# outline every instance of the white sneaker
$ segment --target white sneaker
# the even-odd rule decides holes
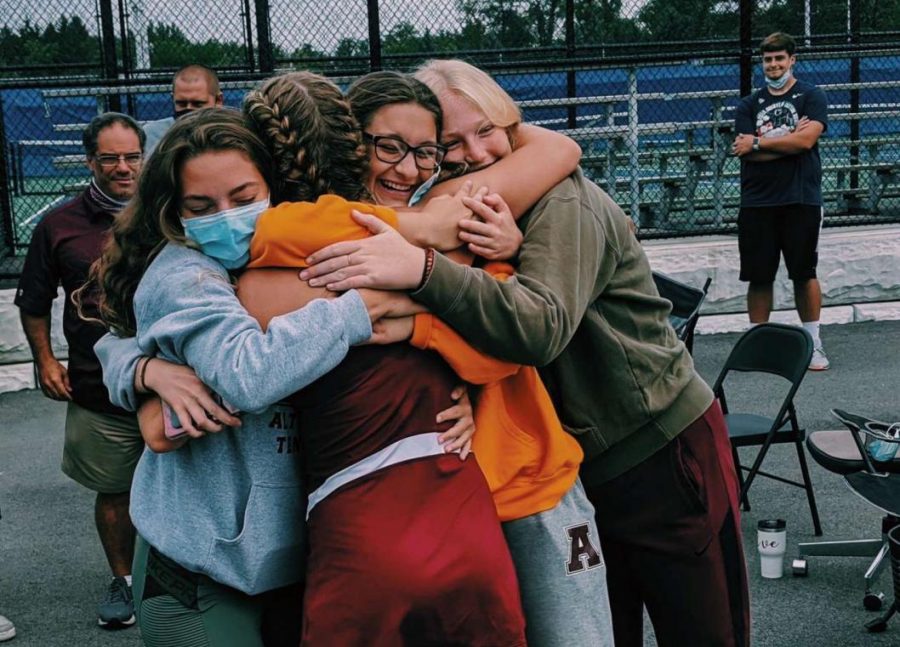
[[[0,615],[0,642],[2,642],[10,640],[16,636],[16,632],[15,627],[9,619],[2,615]]]
[[[822,347],[814,348],[814,349],[808,368],[810,371],[823,371],[829,369],[830,363]]]

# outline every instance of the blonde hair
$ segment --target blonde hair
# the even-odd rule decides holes
[[[493,125],[506,129],[512,141],[515,130],[522,120],[521,111],[509,94],[488,74],[475,66],[458,59],[449,59],[443,60],[433,59],[426,62],[415,71],[414,77],[423,82],[439,97],[447,93],[453,93],[466,99],[482,111]]]

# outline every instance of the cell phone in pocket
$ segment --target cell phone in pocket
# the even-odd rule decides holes
[[[177,414],[174,411],[167,403],[163,402],[163,406],[164,432],[167,439],[172,440],[176,440],[187,435],[187,433],[182,426]]]

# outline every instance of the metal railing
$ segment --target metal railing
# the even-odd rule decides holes
[[[35,223],[60,197],[82,185],[86,177],[81,166],[80,130],[98,110],[120,109],[142,120],[164,117],[172,110],[166,98],[173,70],[183,64],[200,62],[218,69],[229,105],[238,105],[245,89],[276,71],[301,68],[317,70],[345,83],[357,75],[380,68],[410,69],[431,56],[459,56],[488,69],[522,106],[526,119],[568,133],[583,145],[585,170],[639,222],[644,238],[733,232],[738,192],[738,162],[729,154],[733,113],[738,98],[763,83],[755,54],[759,39],[775,27],[796,33],[801,43],[797,75],[824,88],[829,93],[831,128],[821,141],[828,226],[900,221],[900,199],[896,168],[900,154],[900,120],[893,106],[900,105],[900,31],[883,31],[883,25],[900,26],[900,7],[863,0],[813,0],[808,3],[811,28],[788,12],[776,26],[775,11],[789,0],[762,3],[740,0],[732,5],[701,0],[655,0],[602,3],[595,0],[434,0],[426,4],[405,0],[322,0],[313,4],[283,0],[224,0],[214,5],[174,5],[157,0],[48,0],[41,24],[11,14],[0,37],[0,205],[4,233],[0,246],[0,274],[14,275]],[[667,3],[694,10],[695,20],[667,26],[655,12]],[[31,59],[4,59],[6,51],[32,51]],[[6,38],[17,38],[18,49],[4,48]]]

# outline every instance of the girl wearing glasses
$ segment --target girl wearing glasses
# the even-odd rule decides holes
[[[559,644],[565,637],[578,644],[611,645],[612,635],[603,561],[593,520],[594,510],[576,479],[583,454],[576,440],[564,431],[535,369],[495,360],[469,347],[455,332],[430,314],[420,314],[413,318],[385,320],[374,325],[380,341],[411,341],[413,346],[438,351],[464,380],[483,386],[476,408],[475,456],[487,479],[504,532],[515,540],[510,544],[524,601],[529,643],[537,645]],[[377,72],[363,77],[351,86],[347,95],[368,144],[370,170],[367,182],[370,194],[381,204],[401,209],[439,172],[445,150],[438,142],[442,117],[439,103],[428,87],[410,76],[394,72]],[[265,214],[260,220],[252,247],[260,251],[250,266],[305,265],[305,259],[294,253],[296,239],[304,239],[306,253],[329,241],[368,235],[366,230],[349,219],[346,204],[330,204],[325,218],[320,200],[318,214],[309,208],[306,219],[296,210],[299,205]],[[307,599],[307,623],[317,628],[330,607],[346,597],[350,582],[335,579],[332,572],[311,569]],[[246,274],[241,285],[259,280],[259,289],[250,290],[254,300],[266,294],[265,301],[249,309],[272,307],[271,275]],[[501,213],[498,228],[511,227],[518,234],[509,210],[498,194],[486,197]],[[516,253],[516,245],[489,239],[486,247],[504,259]],[[491,261],[484,269],[503,280],[514,274],[510,265]],[[513,174],[506,163],[481,171],[479,175]],[[398,218],[392,213],[375,209],[375,215],[393,224]],[[277,114],[290,115],[291,105],[281,102]],[[455,253],[460,262],[472,263],[471,254]],[[317,542],[312,541],[311,561],[316,562]],[[312,229],[322,234],[318,241],[311,240]],[[330,534],[341,536],[341,529],[330,528]],[[505,235],[506,240],[516,241],[514,233]],[[529,187],[538,192],[548,187]]]
[[[515,573],[484,477],[474,461],[462,461],[442,444],[455,422],[445,411],[457,376],[437,355],[406,345],[353,347],[332,371],[289,399],[297,407],[304,446],[300,452],[290,413],[270,408],[268,428],[252,428],[171,444],[169,453],[145,453],[136,483],[139,501],[131,509],[145,542],[139,552],[136,590],[142,634],[149,645],[192,645],[190,634],[213,645],[257,645],[260,603],[258,593],[295,580],[304,549],[296,540],[303,516],[292,516],[300,499],[288,465],[302,466],[311,495],[308,509],[310,554],[303,644],[388,645],[400,642],[518,647],[526,642]],[[164,231],[173,232],[180,244],[168,243],[154,258],[137,291],[121,293],[114,286],[133,286],[149,254],[123,254],[122,244],[154,222],[153,210],[139,206],[124,226],[100,270],[110,321],[135,321],[126,314],[133,298],[138,336],[143,349],[160,348],[167,359],[191,363],[228,400],[248,410],[264,405],[232,387],[235,382],[269,393],[290,363],[292,376],[326,372],[334,364],[303,355],[315,341],[315,333],[276,360],[258,358],[245,349],[235,357],[224,356],[240,338],[284,337],[286,324],[310,298],[310,307],[359,297],[349,295],[326,300],[324,290],[308,290],[291,270],[292,289],[274,295],[264,269],[243,274],[263,279],[263,286],[239,279],[237,294],[252,312],[261,295],[288,301],[287,316],[261,317],[263,330],[242,323],[233,336],[223,335],[233,318],[223,316],[229,286],[221,268],[242,265],[234,243],[255,219],[242,212],[266,200],[322,198],[314,204],[283,204],[266,214],[315,212],[326,225],[328,201],[365,197],[366,147],[341,91],[321,76],[297,72],[272,79],[247,97],[245,110],[273,157],[275,173],[269,174],[261,155],[230,150],[230,144],[203,139],[216,117],[207,112],[175,125],[154,154],[148,182],[153,178]],[[215,215],[219,195],[230,200],[239,196],[241,214]],[[351,339],[335,324],[332,354],[344,353]],[[271,258],[273,251],[254,240],[251,259]],[[161,312],[163,305],[188,300],[192,308]],[[246,413],[243,427],[255,427],[263,416]],[[214,216],[224,225],[214,236],[206,227]],[[311,247],[319,247],[317,227],[307,231]],[[107,380],[133,379],[122,370],[106,375]],[[172,169],[169,184],[157,177],[167,165]],[[149,377],[139,368],[135,381],[141,386]],[[183,268],[168,265],[174,258],[190,262]],[[246,490],[248,472],[260,479]],[[150,446],[164,449],[160,432]],[[257,375],[258,370],[272,365],[271,375]],[[152,360],[153,375],[165,362]],[[261,478],[267,463],[273,480]],[[240,182],[233,172],[246,167]],[[181,580],[172,588],[172,570]],[[202,236],[191,221],[203,224]],[[294,234],[291,245],[305,242]]]
[[[534,645],[575,644],[612,645],[612,629],[603,561],[592,507],[576,477],[584,455],[576,439],[564,431],[535,368],[500,362],[475,351],[453,330],[429,313],[375,323],[376,337],[382,342],[408,340],[414,345],[439,351],[466,381],[485,385],[476,401],[473,451],[488,480],[516,568],[521,589],[528,641]],[[348,89],[348,97],[364,132],[369,133],[370,192],[388,206],[403,207],[410,194],[420,194],[433,178],[448,149],[432,144],[441,138],[442,107],[430,88],[413,77],[392,72],[376,72],[361,78]],[[569,167],[562,157],[574,144],[566,138],[520,123],[514,140],[516,151],[494,165],[476,155],[468,161],[477,170],[465,177],[517,197],[514,208],[523,211],[576,167],[577,155]],[[522,237],[505,202],[496,191],[483,198],[492,208],[489,221],[468,220],[461,223],[474,243],[470,250],[492,259],[507,259],[516,253]],[[475,139],[486,148],[495,137],[507,138],[506,129],[493,124],[520,120],[518,113],[508,114],[504,102],[497,102],[491,123],[476,129]],[[483,269],[502,281],[513,276],[513,268],[506,263],[488,262]],[[437,184],[424,199],[457,187],[463,178]],[[423,161],[413,157],[414,145],[431,153]],[[471,264],[472,255],[456,252],[454,260]],[[466,171],[466,165],[458,163],[452,172]],[[530,178],[536,166],[542,173]],[[391,148],[377,145],[388,141]]]

